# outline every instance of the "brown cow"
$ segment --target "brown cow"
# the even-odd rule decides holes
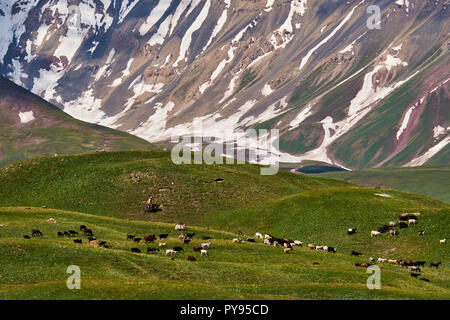
[[[157,239],[155,234],[149,234],[144,236],[144,241],[147,242],[153,242]]]

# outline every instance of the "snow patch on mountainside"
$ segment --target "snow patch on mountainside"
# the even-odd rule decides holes
[[[211,0],[206,0],[202,10],[196,19],[190,27],[186,32],[181,41],[179,55],[177,59],[173,65],[173,67],[178,67],[179,62],[186,60],[186,55],[190,47],[193,33],[198,30],[202,26],[208,15],[211,4]]]
[[[27,112],[20,112],[18,115],[20,119],[20,122],[24,124],[28,123],[34,120],[35,120],[34,114],[33,111],[29,111]]]
[[[412,113],[417,105],[416,103],[416,105],[409,108],[404,117],[402,122],[401,126],[397,132],[396,136],[397,140],[399,140],[402,134],[407,127]]]
[[[356,8],[360,6],[366,0],[362,0],[359,4],[352,8],[352,9],[349,13],[332,32],[315,46],[303,57],[300,65],[299,70],[303,69],[303,68],[306,64],[311,56],[316,51],[323,45],[328,42],[331,38],[333,38],[336,33],[343,27],[352,16]]]
[[[295,119],[290,122],[289,127],[290,127],[289,129],[290,131],[294,129],[300,125],[304,120],[312,114],[311,109],[312,109],[312,105],[307,105],[296,117]]]
[[[429,149],[423,154],[412,160],[405,165],[405,167],[410,167],[419,166],[423,165],[435,155],[450,143],[450,135],[449,135],[434,146]]]
[[[139,31],[140,35],[143,36],[159,21],[170,6],[172,2],[172,0],[160,0],[158,4],[154,7],[144,23],[140,26]],[[170,24],[170,20],[169,18],[169,22]]]

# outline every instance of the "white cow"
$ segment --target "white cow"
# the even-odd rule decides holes
[[[163,247],[166,246],[166,243],[161,243],[163,242],[159,243],[159,247]]]
[[[409,219],[408,222],[409,225],[413,224],[417,224],[417,220],[415,219]]]
[[[260,233],[255,233],[255,237],[261,239],[263,239],[263,235]]]
[[[209,248],[212,243],[210,242],[206,243],[203,243],[201,244],[202,248]]]
[[[371,231],[371,235],[372,237],[376,237],[381,235],[381,233],[377,231]]]
[[[299,241],[300,240],[295,240],[294,243],[294,245],[301,247],[303,246],[303,242]]]
[[[440,244],[442,244],[446,243],[446,239],[442,239],[441,241],[440,239]]]
[[[264,242],[265,245],[270,245],[270,241],[267,239],[265,239]]]
[[[167,250],[166,251],[166,257],[168,255],[172,255],[177,253],[175,250],[169,249]]]
[[[384,263],[387,261],[387,260],[383,258],[379,258],[378,257],[377,262]]]
[[[182,223],[184,224],[178,224],[175,226],[175,230],[179,231],[180,230],[184,230],[186,228],[186,224]]]
[[[208,255],[208,251],[203,249],[201,251],[201,255],[203,255],[207,256]]]

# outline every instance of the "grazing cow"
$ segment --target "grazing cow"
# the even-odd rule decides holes
[[[426,282],[430,282],[430,280],[426,278],[421,278],[419,279]]]
[[[363,267],[368,268],[369,266],[369,264],[363,263],[355,263],[355,266],[359,267]]]
[[[193,233],[188,233],[185,235],[189,238],[192,238],[197,234]]]
[[[293,250],[292,247],[289,247],[284,249],[284,253],[288,253]]]
[[[396,227],[397,225],[397,223],[392,221],[390,221],[389,224],[390,227]]]
[[[24,239],[31,239],[31,237],[27,235],[24,235]]]
[[[265,245],[270,245],[271,244],[269,240],[270,239],[265,239],[264,242]]]
[[[371,231],[371,235],[372,237],[376,237],[381,235],[381,232],[377,231]]]
[[[210,242],[206,242],[208,243],[203,243],[201,244],[202,248],[209,248],[210,247],[212,243]]]
[[[99,244],[100,247],[105,247],[107,244],[107,242],[105,241],[100,241]]]
[[[200,246],[193,246],[193,251],[198,252],[200,252],[202,249],[202,247]]]
[[[58,232],[57,235],[59,237],[64,237],[64,233],[60,232]]]
[[[81,225],[80,227],[80,231],[82,231],[87,228],[85,225]]]
[[[73,230],[68,230],[68,232],[70,235],[71,236],[78,236],[78,232],[77,232]]]
[[[374,262],[376,260],[372,257],[369,258],[370,262]]]
[[[42,237],[43,235],[41,231],[37,229],[32,229],[32,235],[33,237],[37,236],[41,236]]]
[[[417,224],[417,220],[415,219],[408,219],[408,225],[413,225]]]
[[[412,277],[416,278],[420,276],[420,273],[418,274],[412,272],[410,273],[411,277]]]
[[[379,226],[378,231],[381,233],[386,233],[391,227],[388,225],[384,225],[380,227]]]
[[[165,247],[166,245],[166,243],[160,242],[159,245],[159,247]]]
[[[78,238],[79,239],[74,239],[74,243],[82,244],[80,243],[82,243],[82,239]]]
[[[254,243],[257,241],[253,238],[247,238],[247,242],[251,242]]]
[[[438,268],[441,263],[442,262],[430,262],[430,267],[433,267]]]
[[[201,256],[202,255],[208,256],[208,251],[204,249],[203,249],[199,252],[201,252]]]
[[[381,258],[379,257],[377,260],[377,262],[384,263],[388,260],[387,259]]]
[[[183,224],[178,224],[175,226],[175,230],[180,231],[180,230],[184,230],[186,228],[186,224],[182,223]]]
[[[63,235],[69,237],[71,235],[67,232],[69,231],[64,231],[63,233],[65,234]]]
[[[407,226],[409,225],[405,222],[401,221],[400,223],[399,221],[399,228],[401,229],[409,227]]]
[[[160,234],[159,237],[159,239],[166,239],[168,236],[168,234]]]
[[[202,236],[202,240],[209,240],[212,238],[209,236]]]
[[[135,237],[135,235],[127,234],[127,240],[133,240]]]
[[[416,266],[408,266],[408,270],[413,271],[421,272],[420,268]]]
[[[351,228],[347,230],[347,234],[350,235],[352,235],[356,233],[357,229],[358,228]]]
[[[180,247],[174,247],[173,250],[179,252],[180,251],[184,251],[184,249]]]
[[[337,249],[333,247],[329,247],[328,245],[327,251],[329,252],[336,253]]]
[[[403,213],[399,215],[399,220],[403,221],[407,221],[409,219],[413,219],[418,218],[413,214],[407,213]]]
[[[140,243],[139,242],[143,239],[141,238],[134,238],[134,242]]]
[[[358,256],[362,255],[362,253],[355,251],[351,251],[351,256]]]
[[[442,244],[446,243],[446,239],[441,239],[440,242],[440,244]]]
[[[269,234],[265,234],[264,236],[264,240],[265,239],[273,238],[273,236]]]
[[[141,253],[141,250],[138,248],[131,248],[131,252],[134,253]]]
[[[255,237],[261,239],[263,239],[263,235],[262,234],[257,232],[256,234],[255,232]]]
[[[189,244],[191,240],[189,239],[184,239],[183,242],[185,244]]]
[[[397,230],[390,230],[390,236],[397,236],[399,233]]]
[[[168,254],[172,255],[178,252],[176,251],[171,249],[167,249],[166,252],[166,256],[170,255]]]
[[[157,251],[161,251],[159,250],[161,249],[157,248],[148,247],[147,249],[147,253],[156,253]]]
[[[241,243],[242,240],[239,238],[235,238],[231,240],[233,241],[231,242],[236,243]]]
[[[187,260],[192,262],[196,261],[196,258],[192,256],[187,256]]]
[[[322,251],[323,250],[323,246],[316,246],[315,249],[316,250]]]
[[[83,230],[85,236],[93,236],[93,232],[92,229],[88,228],[87,228]],[[70,230],[69,231],[70,233]]]
[[[398,260],[390,259],[388,261],[389,264],[397,264],[398,262]]]
[[[299,241],[300,240],[295,240],[294,243],[295,246],[302,247],[303,246],[303,242]]]
[[[88,241],[92,241],[97,240],[96,237],[90,237],[89,236]]]
[[[315,246],[312,244],[308,244],[308,248],[309,248],[313,250],[315,250]]]
[[[423,236],[424,235],[426,231],[424,229],[423,231],[419,231],[418,234],[419,236]]]
[[[157,239],[155,234],[149,234],[144,236],[144,241],[147,242],[153,242]]]

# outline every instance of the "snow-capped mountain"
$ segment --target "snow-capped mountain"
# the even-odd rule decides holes
[[[208,135],[214,135],[228,129],[280,128],[283,161],[296,162],[307,159],[334,163],[350,168],[386,166],[414,166],[429,163],[450,163],[450,127],[449,0],[72,0],[10,0],[0,2],[0,73],[58,106],[74,117],[129,132],[153,142],[169,140],[172,136],[191,133],[193,122],[201,120]],[[377,7],[382,15],[377,18]]]

